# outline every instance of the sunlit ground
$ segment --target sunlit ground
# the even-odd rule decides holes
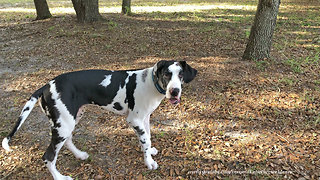
[[[194,4],[195,0],[187,4],[141,4],[133,3],[132,11],[140,15],[130,17],[119,15],[121,8],[118,1],[113,4],[100,3],[100,11],[109,21],[92,25],[84,25],[76,23],[74,10],[71,2],[48,1],[51,13],[55,15],[63,15],[44,21],[34,21],[35,11],[32,0],[25,4],[16,4],[0,7],[0,26],[3,30],[5,40],[0,43],[3,60],[0,69],[5,66],[0,90],[3,103],[0,107],[0,132],[2,136],[7,135],[7,125],[13,123],[23,104],[31,92],[60,73],[87,68],[115,69],[144,68],[163,58],[186,59],[200,71],[195,81],[185,86],[182,104],[176,107],[167,106],[166,100],[153,115],[153,142],[161,151],[157,157],[161,162],[159,172],[150,172],[144,169],[140,154],[133,132],[125,125],[123,118],[107,114],[92,106],[81,123],[76,142],[93,148],[88,150],[93,157],[91,162],[81,163],[73,159],[59,158],[63,165],[59,166],[62,172],[72,174],[75,178],[83,179],[87,173],[80,168],[88,166],[96,175],[99,167],[112,167],[115,162],[109,159],[120,159],[118,167],[102,171],[104,177],[113,172],[116,176],[120,169],[134,168],[133,173],[141,173],[146,177],[165,177],[172,172],[183,177],[190,170],[202,169],[215,170],[288,170],[295,173],[293,178],[317,179],[320,175],[318,171],[319,163],[319,126],[320,122],[319,109],[320,86],[319,75],[320,38],[317,34],[320,26],[317,6],[296,4],[295,6],[285,3],[281,5],[273,41],[272,59],[252,62],[239,61],[249,34],[257,2],[248,4],[224,3],[202,3]],[[0,170],[3,175],[15,177],[32,177],[39,179],[49,176],[41,160],[44,147],[38,145],[44,137],[49,138],[48,131],[43,131],[42,117],[36,108],[12,144],[14,151],[11,158],[5,153],[0,154]],[[10,161],[15,161],[21,164],[21,171]],[[263,176],[272,180],[274,176]],[[33,173],[34,166],[39,168]],[[212,163],[221,160],[217,165]],[[182,17],[188,21],[181,21]],[[25,152],[29,153],[26,159]],[[66,157],[65,153],[60,155]]]
[[[216,4],[214,5],[185,5],[163,6],[132,6],[132,12],[134,13],[149,12],[192,12],[201,10],[220,9],[236,9],[249,10],[253,10],[257,7],[253,6],[236,5],[220,4]],[[6,8],[0,9],[0,12],[19,12],[30,13],[34,13],[36,12],[34,8],[12,7],[8,7]],[[49,9],[54,14],[58,14],[67,13],[65,14],[75,13],[74,9],[71,7],[54,7]],[[121,8],[120,6],[117,6],[113,7],[100,7],[99,9],[100,13],[119,13],[121,12]]]

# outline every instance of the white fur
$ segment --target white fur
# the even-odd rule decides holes
[[[57,169],[56,168],[55,163],[56,165],[56,159],[52,162],[47,162],[46,165],[52,175],[54,179],[55,180],[71,180],[73,179],[69,176],[65,176],[59,173]]]
[[[9,142],[7,138],[4,138],[2,142],[2,147],[7,151],[12,151],[9,146],[8,143]]]
[[[90,156],[85,152],[81,151],[77,148],[76,147],[73,143],[72,140],[72,135],[67,139],[65,144],[68,149],[74,154],[76,158],[83,160],[87,159]]]
[[[171,80],[168,84],[166,88],[166,98],[171,98],[170,91],[171,89],[178,88],[179,90],[178,98],[182,97],[181,96],[181,91],[182,87],[181,85],[182,83],[180,78],[179,77],[179,73],[181,70],[182,69],[181,66],[178,65],[178,62],[175,62],[175,63],[169,66],[168,68],[169,70],[172,74]]]
[[[111,80],[112,75],[106,75],[104,80],[99,84],[102,86],[107,87],[109,84],[110,86]]]
[[[52,94],[52,98],[55,102],[55,106],[58,110],[60,112],[60,116],[57,121],[59,123],[61,123],[61,127],[65,127],[67,128],[66,130],[59,128],[58,131],[60,136],[64,137],[68,137],[70,136],[70,132],[74,129],[75,123],[74,117],[72,116],[63,102],[61,101],[60,96],[56,89],[56,86],[54,81],[50,81],[49,83],[50,85],[50,91]]]

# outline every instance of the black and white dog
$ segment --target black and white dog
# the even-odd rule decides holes
[[[127,115],[127,121],[135,131],[139,139],[144,156],[145,163],[149,169],[158,169],[158,164],[152,159],[152,155],[157,155],[157,149],[151,146],[151,139],[149,121],[151,113],[158,107],[160,103],[165,97],[173,104],[178,104],[180,100],[183,83],[188,83],[194,79],[198,71],[191,67],[184,61],[159,61],[154,67],[138,70],[114,71],[102,70],[87,70],[68,73],[60,75],[55,78],[32,94],[30,100],[26,103],[14,128],[11,132],[2,142],[2,147],[8,151],[10,151],[8,143],[12,137],[21,126],[35,105],[39,98],[41,98],[40,105],[49,118],[52,124],[52,138],[50,144],[42,158],[52,175],[54,179],[72,179],[71,177],[61,175],[56,168],[56,161],[61,147],[65,144],[68,149],[78,158],[84,160],[88,158],[88,154],[76,148],[72,141],[72,132],[84,112],[84,106],[88,104],[95,104],[118,114]]]

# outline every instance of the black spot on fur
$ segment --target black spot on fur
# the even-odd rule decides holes
[[[113,108],[119,111],[120,111],[124,108],[119,104],[121,103],[118,102],[114,103],[114,104]]]
[[[142,136],[145,132],[141,129],[140,130],[139,126],[135,126],[133,127],[138,134],[138,135]]]
[[[42,160],[44,161],[48,160],[46,161],[53,161],[55,156],[55,150],[54,145],[50,144],[45,153],[42,157]]]
[[[145,141],[140,140],[141,143],[144,144],[147,142]]]
[[[146,78],[148,74],[148,69],[145,69],[142,74],[142,82],[145,82],[146,80]]]
[[[28,107],[24,109],[23,112],[27,111],[31,108]]]
[[[134,95],[133,95],[136,88],[137,83],[136,82],[136,76],[138,75],[134,74],[131,74],[133,75],[129,77],[129,81],[126,86],[126,96],[125,103],[128,103],[128,108],[132,110],[134,109],[135,103]]]
[[[56,145],[64,141],[66,139],[61,137],[60,137],[58,133],[58,131],[55,127],[53,130],[52,128],[52,137],[51,142],[45,153],[42,158],[44,161],[47,160],[52,162],[54,159],[56,155]]]

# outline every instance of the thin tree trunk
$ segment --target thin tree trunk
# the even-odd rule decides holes
[[[251,30],[248,42],[244,53],[242,58],[250,60],[258,60],[268,58],[270,58],[270,53],[273,33],[276,25],[276,21],[279,8],[280,4],[280,0],[259,0],[259,2],[253,25]]]
[[[122,13],[127,15],[131,15],[131,0],[123,0],[122,3]]]
[[[40,20],[45,19],[52,17],[51,13],[50,13],[48,5],[46,0],[34,0],[34,2],[37,14],[36,20]]]
[[[92,22],[97,21],[102,19],[102,17],[99,12],[99,9],[98,0],[72,0],[73,5],[76,12],[77,18],[78,21],[81,22],[85,23],[86,22]]]

